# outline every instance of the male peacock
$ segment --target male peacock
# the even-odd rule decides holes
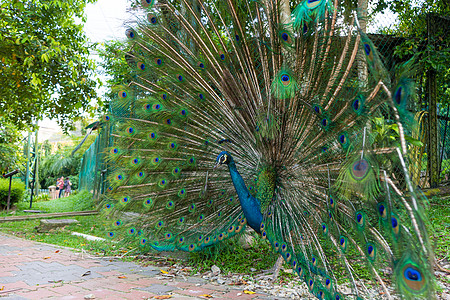
[[[140,243],[144,249],[198,251],[243,232],[247,225],[262,235],[306,283],[311,292],[320,299],[379,297],[369,294],[354,267],[362,264],[372,275],[384,296],[391,296],[379,272],[380,268],[391,268],[397,293],[409,299],[434,297],[431,264],[433,257],[426,230],[422,196],[411,184],[407,171],[406,124],[411,121],[406,110],[406,103],[414,94],[414,86],[406,69],[390,79],[373,44],[358,26],[358,20],[335,0],[304,0],[292,12],[288,0],[166,1],[142,0],[143,12],[126,32],[131,45],[125,59],[133,69],[126,84],[117,88],[118,99],[111,103],[111,113],[103,119],[111,124],[114,146],[109,149],[108,159],[110,172],[104,207],[114,221],[114,229],[107,235],[132,243]],[[383,144],[375,139],[371,129],[375,117],[398,125],[398,137]],[[346,278],[353,292],[344,296],[339,286]]]

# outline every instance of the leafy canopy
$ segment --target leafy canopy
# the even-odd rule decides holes
[[[80,115],[83,109],[89,109],[89,101],[97,97],[95,89],[98,82],[90,78],[94,71],[95,65],[88,57],[89,51],[96,45],[90,45],[83,31],[84,13],[85,4],[95,2],[95,0],[32,0],[28,1],[4,0],[0,3],[0,115],[14,123],[20,129],[30,125],[34,119],[40,119],[45,116],[58,119],[60,124],[64,129],[68,129],[73,119]]]

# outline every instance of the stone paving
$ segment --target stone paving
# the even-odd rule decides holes
[[[0,233],[0,300],[13,299],[138,299],[157,299],[164,295],[171,295],[170,299],[205,299],[209,298],[220,299],[282,299],[260,293],[248,294],[244,293],[244,286],[215,285],[199,277],[178,276],[170,278],[164,275],[159,268],[152,266],[144,267],[131,262],[113,261],[106,259],[83,255],[68,249],[21,239]]]

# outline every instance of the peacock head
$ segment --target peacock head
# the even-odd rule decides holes
[[[216,160],[215,168],[220,165],[226,164],[228,165],[232,160],[232,158],[230,154],[226,151],[222,151],[218,156]]]

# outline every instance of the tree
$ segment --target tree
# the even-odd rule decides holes
[[[10,171],[19,167],[21,162],[22,162],[23,158],[20,152],[20,147],[19,143],[20,139],[20,135],[17,129],[14,125],[10,123],[0,116],[0,174]]]
[[[28,126],[36,119],[40,119],[44,116],[58,119],[61,126],[66,130],[70,127],[73,119],[80,115],[83,109],[88,109],[90,100],[97,97],[95,89],[98,83],[90,78],[94,71],[95,65],[88,57],[90,50],[96,45],[88,45],[88,41],[83,31],[83,22],[85,18],[83,14],[86,3],[92,3],[96,0],[32,0],[28,1],[4,0],[0,2],[0,116],[14,123],[20,130]]]

